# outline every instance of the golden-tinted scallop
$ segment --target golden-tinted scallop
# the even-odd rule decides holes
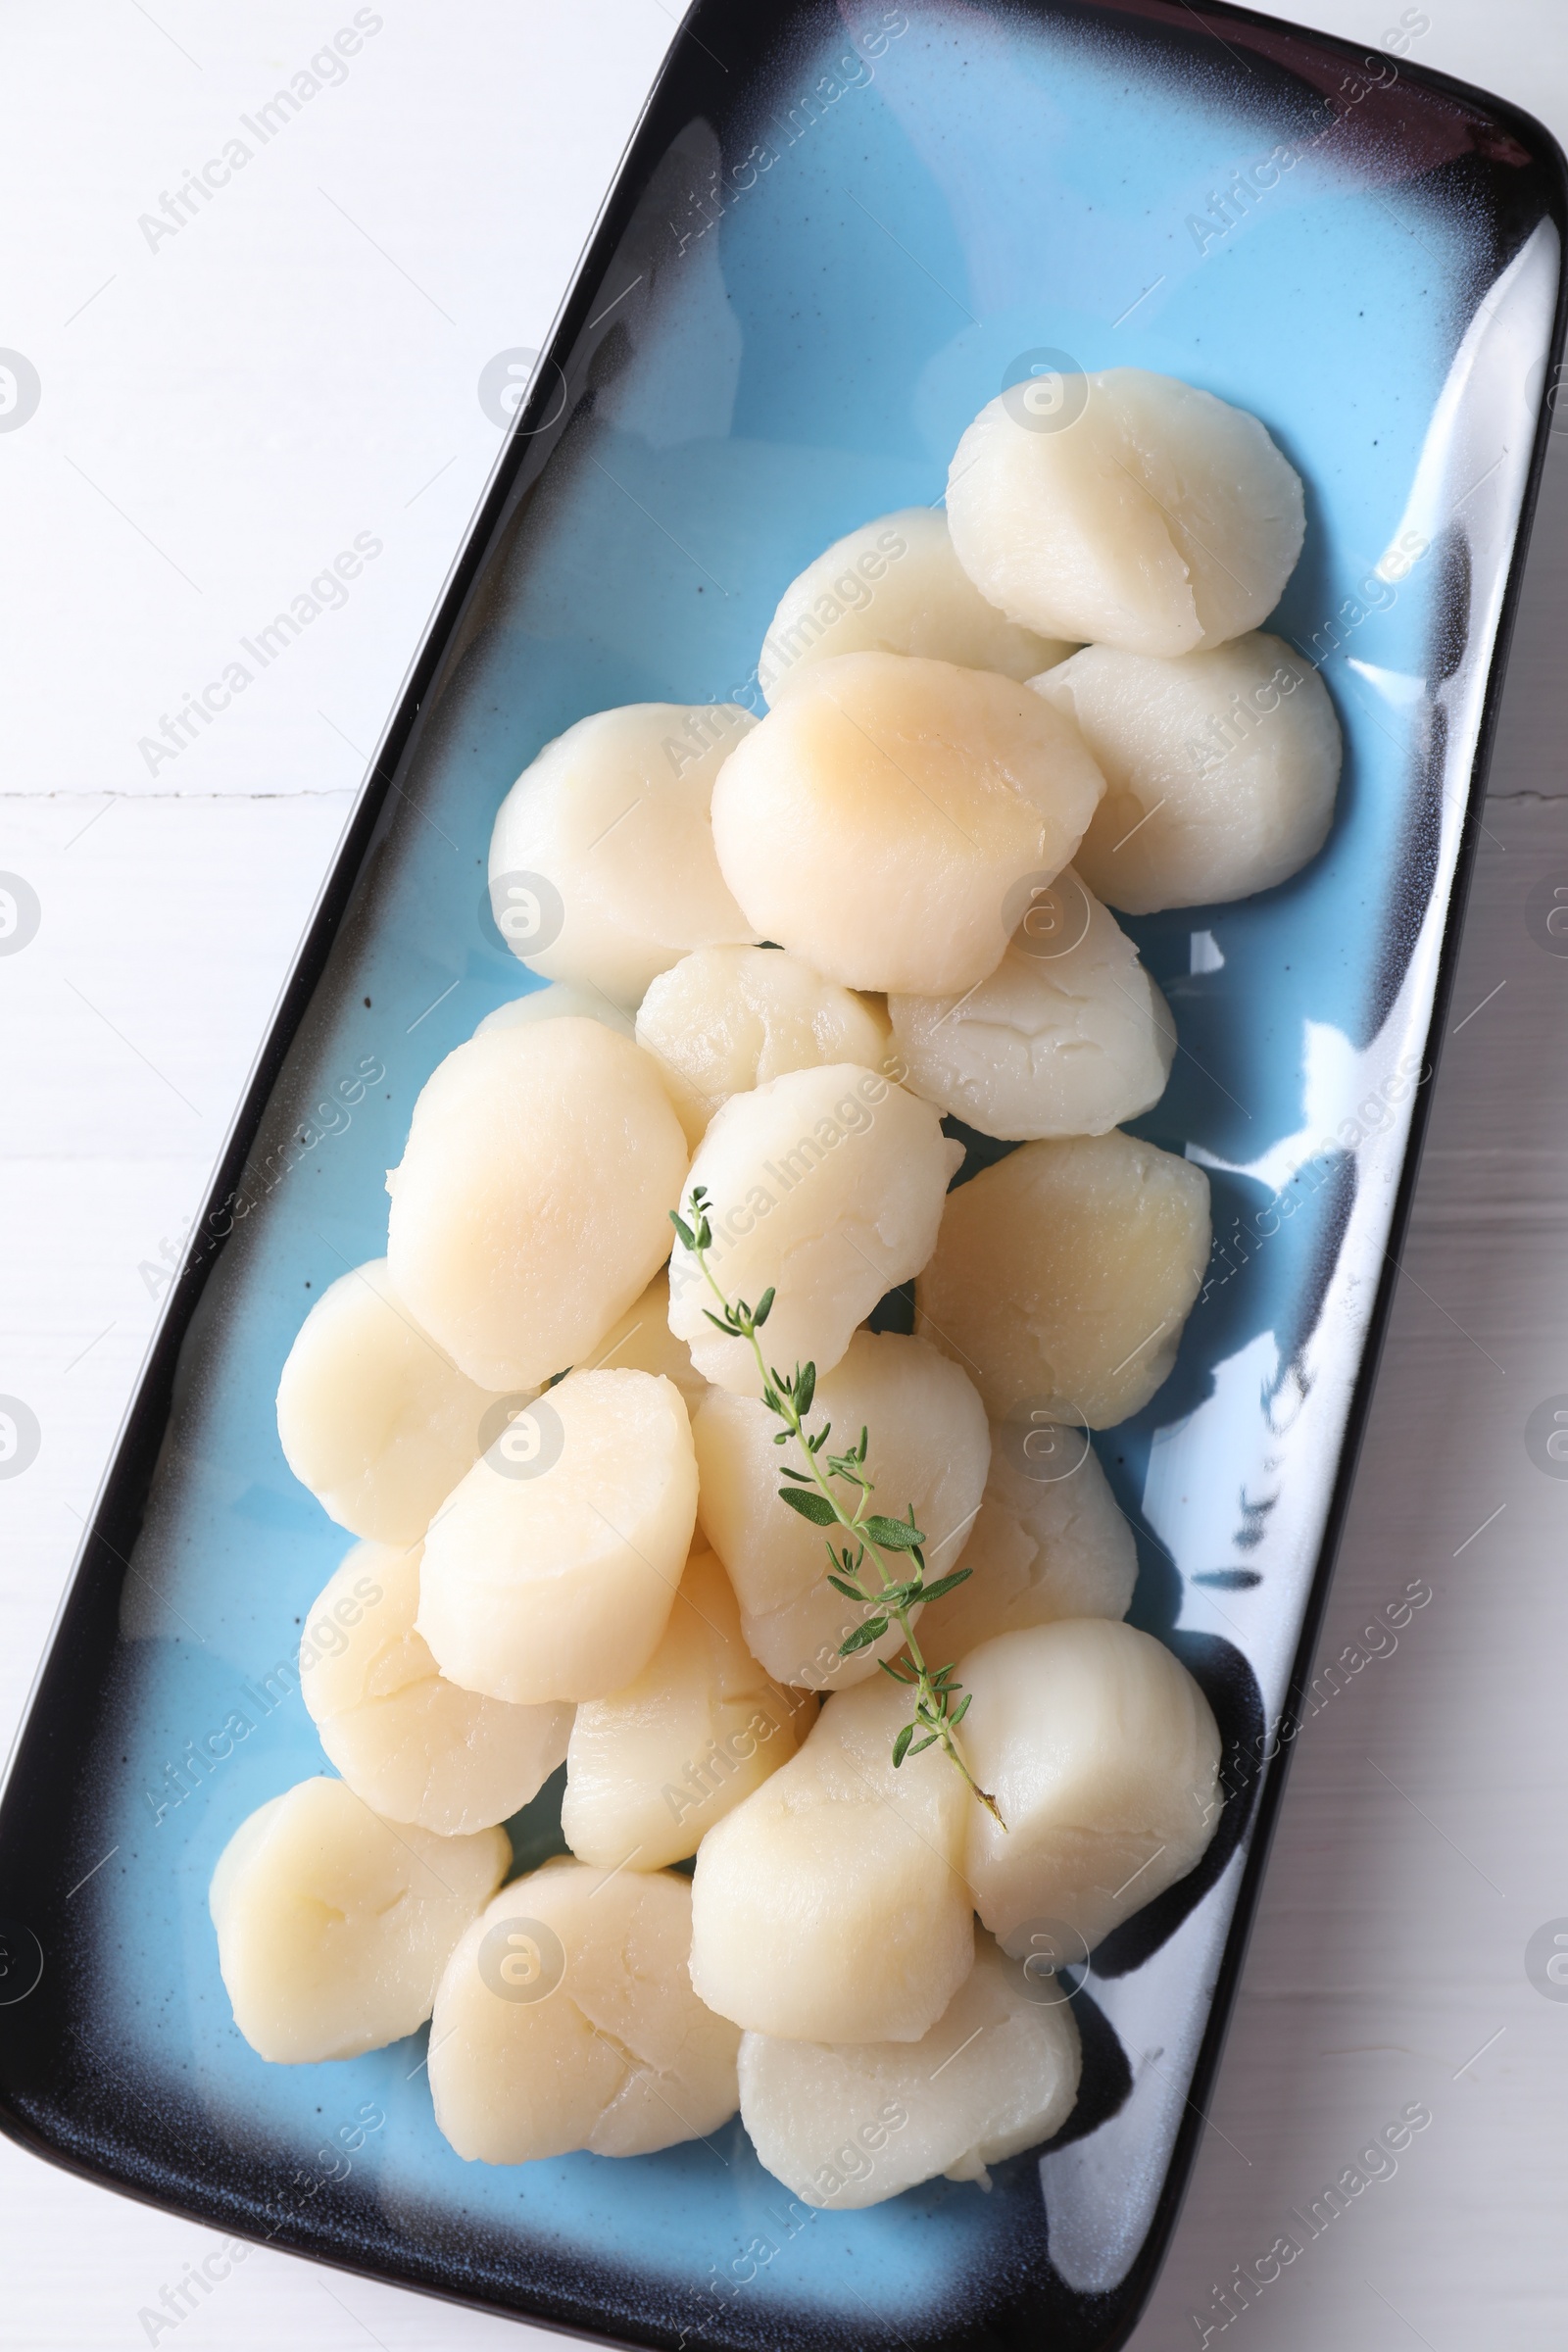
[[[756,931],[850,988],[933,995],[962,992],[996,968],[1017,917],[1013,901],[1033,881],[1048,881],[1069,861],[1103,791],[1103,779],[1076,729],[1052,711],[1053,726],[1037,723],[1042,699],[1011,679],[940,662],[863,652],[825,659],[791,674],[770,714],[730,754],[713,790],[712,824],[720,867]]]

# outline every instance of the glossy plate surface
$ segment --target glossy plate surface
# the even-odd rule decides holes
[[[1345,1490],[1400,1220],[1537,451],[1542,385],[1559,335],[1562,163],[1539,125],[1415,70],[1222,9],[933,1],[890,10],[703,0],[677,43],[368,783],[126,1425],[18,1756],[0,1823],[0,2124],[48,2155],[226,2228],[422,2286],[639,2343],[761,2347],[1110,2346],[1130,2328],[1174,2215],[1231,1994]],[[583,2156],[508,2171],[462,2164],[434,2131],[418,2038],[349,2064],[278,2070],[257,2060],[231,2026],[205,1902],[215,1857],[249,1810],[323,1765],[294,1671],[302,1620],[348,1542],[288,1476],[271,1406],[282,1357],[315,1295],[385,1245],[384,1180],[429,1070],[526,979],[493,927],[483,878],[495,807],[539,746],[584,713],[627,700],[755,701],[758,648],[782,587],[832,539],[872,514],[937,499],[961,426],[1003,385],[1063,364],[1167,370],[1259,414],[1307,483],[1308,543],[1273,626],[1322,663],[1348,741],[1338,821],[1311,868],[1258,900],[1131,924],[1176,1010],[1183,1052],[1147,1134],[1211,1171],[1216,1255],[1172,1379],[1139,1419],[1096,1442],[1141,1543],[1136,1621],[1169,1638],[1207,1687],[1228,1740],[1226,1820],[1204,1866],[1106,1943],[1077,2000],[1089,2060],[1081,2111],[1057,2145],[1000,2166],[993,2195],[940,2181],[862,2215],[808,2214],[760,2169],[741,2131],[628,2164]],[[560,1848],[550,1790],[514,1829],[523,1863]]]

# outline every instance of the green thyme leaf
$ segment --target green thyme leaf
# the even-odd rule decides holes
[[[835,1523],[835,1515],[831,1501],[813,1489],[784,1488],[779,1491],[780,1499],[813,1525],[824,1527]]]
[[[934,1583],[923,1588],[921,1598],[927,1602],[936,1600],[968,1579],[974,1573],[968,1568],[959,1568],[939,1579]]]
[[[903,1728],[896,1739],[892,1752],[892,1760],[895,1770],[901,1766],[908,1749],[915,1728],[912,1723]]]
[[[872,1645],[888,1632],[888,1618],[879,1616],[869,1620],[851,1635],[840,1646],[838,1655],[847,1657]]]
[[[892,1519],[880,1514],[872,1514],[863,1524],[866,1538],[881,1548],[889,1550],[910,1550],[923,1540],[921,1533],[904,1521]]]

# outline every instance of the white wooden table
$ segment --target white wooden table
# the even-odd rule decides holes
[[[348,795],[497,447],[476,384],[495,354],[539,344],[673,25],[670,0],[474,0],[459,13],[389,4],[358,12],[361,45],[265,143],[237,128],[357,17],[273,0],[242,17],[211,0],[89,0],[0,18],[0,172],[8,196],[1,341],[38,370],[37,411],[0,438],[0,623],[10,675],[0,861],[38,894],[37,937],[0,963],[0,1392],[25,1399],[42,1431],[31,1469],[0,1484],[0,1731],[16,1723],[175,1254],[348,806]],[[1416,1575],[1434,1600],[1303,1729],[1225,2065],[1175,2248],[1136,2342],[1141,2351],[1243,2339],[1261,2352],[1384,2352],[1422,2341],[1434,2352],[1558,2352],[1568,2337],[1568,2010],[1526,1977],[1532,1933],[1568,1915],[1568,1756],[1556,1712],[1568,1646],[1568,1482],[1542,1473],[1523,1444],[1531,1408],[1568,1388],[1568,965],[1526,926],[1530,888],[1568,867],[1568,433],[1546,479],[1414,1227],[1323,1642],[1331,1658]],[[1,2343],[51,2349],[145,2344],[141,2313],[212,2239],[0,2146]],[[375,2343],[404,2352],[559,2340],[260,2251],[179,2328],[180,2349]],[[1516,98],[1568,137],[1568,49],[1555,0],[1430,0],[1412,56]],[[348,597],[175,754],[163,725],[360,532],[382,543]],[[1215,2288],[1259,2258],[1401,2107],[1418,2100],[1433,2124],[1222,2330]],[[1319,0],[1297,17],[1377,46],[1401,24],[1396,0]],[[202,200],[178,191],[237,135],[253,152]]]

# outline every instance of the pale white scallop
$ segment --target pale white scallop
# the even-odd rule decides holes
[[[715,777],[730,752],[758,722],[738,705],[696,707],[649,703],[609,710],[582,719],[544,748],[514,785],[497,815],[489,856],[490,892],[500,926],[520,958],[548,978],[596,987],[622,1004],[635,1005],[653,977],[697,947],[755,938],[726,886],[714,856],[709,809]],[[509,881],[515,894],[515,914],[508,913]]]
[[[847,1062],[877,1068],[888,1054],[888,1021],[885,1006],[824,978],[792,954],[748,947],[722,947],[697,951],[652,983],[637,1015],[636,1040],[656,1061],[693,1149],[716,1112],[730,1097],[792,1070]]]
[[[708,2004],[750,2031],[795,2040],[915,2042],[935,2024],[974,1964],[971,1896],[959,1874],[970,1794],[939,1747],[909,1757],[895,1771],[891,1746],[909,1710],[906,1690],[882,1676],[829,1698],[799,1753],[704,1838],[693,1886],[692,1982]]]
[[[667,1378],[678,1388],[692,1413],[709,1391],[709,1384],[694,1366],[688,1347],[669,1328],[669,1286],[667,1269],[662,1267],[643,1294],[584,1353],[578,1370],[633,1369]]]
[[[488,1032],[462,1045],[439,1065],[417,1097],[402,1163],[389,1173],[388,1271],[401,1298],[470,1379],[499,1392],[535,1387],[574,1363],[638,1298],[669,1252],[668,1213],[680,1192],[688,1152],[679,1123],[649,1057],[595,1020],[568,1017]]]
[[[573,1710],[566,1704],[517,1706],[462,1689],[441,1676],[428,1646],[416,1629],[421,1549],[366,1543],[352,1549],[308,1613],[300,1646],[301,1691],[328,1758],[348,1786],[383,1818],[453,1837],[502,1822],[526,1805],[565,1757]]]
[[[744,1642],[736,1597],[719,1558],[704,1548],[689,1559],[663,1638],[640,1675],[613,1695],[578,1706],[566,1755],[568,1774],[562,1813],[563,1835],[578,1858],[605,1868],[655,1870],[693,1854],[708,1831],[792,1755],[815,1715],[815,1701],[780,1688],[758,1663]]]
[[[1131,913],[1231,901],[1276,886],[1317,856],[1332,824],[1342,755],[1341,728],[1320,674],[1277,637],[1255,632],[1212,651],[1163,661],[1094,646],[1033,683],[1044,698],[1078,724],[1107,777],[1107,791],[1077,853],[1079,873],[1109,903]]]
[[[1052,707],[1013,679],[946,662],[867,651],[812,662],[723,765],[712,798],[713,836],[724,876],[756,931],[850,988],[937,995],[972,988],[1000,962],[1029,882],[1047,883],[1070,859],[1103,791],[1103,779],[1075,727],[1051,710],[1053,726],[1040,727],[1034,713]]]
[[[518,1416],[460,1485],[429,1530],[421,1563],[417,1629],[445,1676],[467,1690],[524,1706],[601,1697],[622,1689],[644,1670],[664,1633],[696,1523],[697,1472],[686,1406],[673,1383],[639,1370],[573,1372]]]
[[[1107,1135],[1025,1144],[950,1195],[936,1250],[916,1285],[916,1329],[965,1367],[994,1420],[1037,1414],[1049,1420],[1105,1429],[1142,1408],[1167,1377],[1210,1254],[1209,1190],[1200,1167],[1114,1129]]]
[[[750,2033],[742,2036],[738,2070],[742,2120],[763,2166],[808,2206],[843,2211],[865,2209],[938,2176],[990,2187],[988,2166],[1052,2138],[1066,2121],[1076,2101],[1083,2055],[1072,2010],[1064,1999],[1042,2000],[1019,1962],[1007,1959],[989,1936],[978,1936],[974,1967],[940,2019],[918,2041],[844,2044],[781,2040]]]
[[[777,1294],[766,1328],[765,1360],[788,1367],[810,1360],[825,1375],[843,1358],[855,1330],[884,1295],[923,1266],[935,1246],[948,1182],[962,1160],[962,1148],[943,1135],[936,1110],[875,1071],[845,1064],[790,1072],[729,1101],[714,1117],[693,1160],[684,1197],[701,1186],[710,1201],[712,1278],[727,1297],[756,1307],[771,1287]],[[717,1301],[691,1255],[678,1244],[670,1262],[670,1325],[707,1380],[741,1394],[760,1396],[761,1380],[747,1343],[716,1330],[708,1315]]]
[[[1050,902],[1052,921],[1044,935],[1021,926],[997,969],[974,990],[954,998],[890,995],[888,1004],[904,1084],[986,1135],[1008,1141],[1100,1134],[1151,1107],[1163,1094],[1175,1049],[1175,1029],[1164,998],[1144,969],[1134,943],[1068,868],[1041,898]]]
[[[993,1425],[990,1468],[982,1506],[958,1564],[970,1572],[965,1582],[927,1606],[922,1623],[921,1642],[940,1662],[955,1658],[999,1634],[1069,1617],[1122,1618],[1131,1602],[1138,1573],[1137,1544],[1083,1430],[1037,1422],[1014,1421]]]
[[[784,1468],[805,1473],[805,1456],[796,1442],[774,1446],[779,1420],[760,1400],[711,1388],[694,1421],[702,1526],[728,1570],[741,1605],[741,1624],[752,1650],[780,1681],[818,1690],[845,1690],[876,1673],[878,1660],[894,1656],[905,1639],[896,1622],[878,1642],[845,1660],[839,1646],[868,1614],[828,1585],[827,1536],[779,1500]],[[924,1535],[928,1581],[934,1583],[956,1563],[973,1530],[986,1481],[991,1442],[983,1405],[961,1368],[919,1340],[857,1330],[842,1362],[817,1382],[808,1429],[831,1428],[830,1452],[855,1444],[862,1427],[871,1436],[866,1470],[874,1485],[870,1509],[900,1519],[911,1508]],[[837,1488],[853,1506],[853,1490]]]
[[[498,1395],[468,1379],[413,1314],[393,1287],[385,1258],[353,1269],[333,1282],[313,1305],[284,1363],[276,1402],[279,1439],[289,1467],[334,1520],[356,1534],[393,1544],[416,1543],[444,1497],[478,1456],[486,1415],[498,1404]]]
[[[932,659],[1027,680],[1071,652],[1071,645],[1019,628],[985,600],[956,560],[944,513],[918,506],[867,521],[833,544],[787,587],[767,632],[759,663],[759,682],[768,701],[776,701],[806,666],[825,657],[867,651]]]
[[[1161,1642],[1132,1627],[1102,1619],[1071,1619],[1002,1635],[963,1656],[957,1674],[972,1699],[962,1730],[970,1768],[996,1797],[1006,1831],[976,1805],[966,1817],[965,1872],[982,1921],[1004,1943],[1032,1922],[1047,1922],[1077,1934],[1088,1948],[1193,1869],[1212,1838],[1221,1808],[1219,1734],[1205,1696],[1185,1667]]]
[[[499,1827],[450,1838],[382,1820],[340,1780],[306,1779],[260,1807],[239,1826],[219,1858],[208,1893],[222,1976],[239,2032],[264,2059],[295,2065],[352,2057],[405,2037],[428,2018],[442,1970],[468,1922],[480,1911],[512,1862],[510,1841]]]
[[[593,1018],[626,1038],[634,1037],[634,1015],[596,987],[556,980],[497,1006],[477,1023],[474,1036],[483,1035],[494,1029],[519,1026],[542,1020],[572,1017]]]
[[[608,2157],[641,2155],[714,2132],[736,2110],[738,2033],[697,2000],[688,1977],[692,1898],[686,1879],[664,1872],[610,1874],[560,1858],[506,1886],[459,1941],[441,1980],[431,2028],[429,2073],[437,2125],[460,2156],[512,2166],[583,2148]]]
[[[1131,368],[1054,379],[1058,406],[1044,408],[1037,388],[1021,385],[988,403],[961,437],[950,470],[947,509],[955,550],[981,593],[1016,622],[1054,636],[1169,658],[1189,654],[1252,630],[1272,612],[1300,553],[1305,528],[1301,481],[1257,418],[1177,379]]]

